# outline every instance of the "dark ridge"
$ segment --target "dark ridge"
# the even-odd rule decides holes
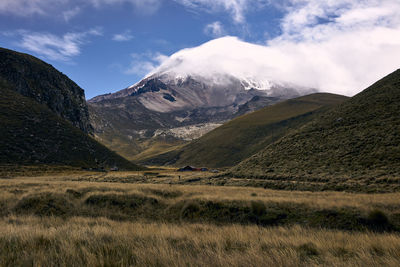
[[[50,65],[30,55],[21,53],[6,49],[0,47],[0,86],[17,92],[38,102],[47,106],[56,114],[69,121],[78,128],[87,133],[92,133],[93,129],[90,123],[88,109],[85,98],[84,91],[73,81]]]
[[[128,170],[137,170],[141,168],[132,163],[106,148],[92,138],[75,127],[69,122],[54,114],[47,106],[37,103],[32,99],[21,95],[17,92],[0,87],[0,164],[29,165],[52,165],[57,166],[61,165],[85,168],[102,169],[107,169],[115,167]]]

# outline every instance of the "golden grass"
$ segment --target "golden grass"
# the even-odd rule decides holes
[[[17,192],[18,197],[23,197],[24,193],[55,192],[63,192],[68,188],[73,188],[77,190],[101,191],[105,188],[109,191],[122,191],[127,194],[134,193],[143,194],[143,189],[151,189],[182,192],[181,196],[171,199],[165,200],[171,203],[192,199],[217,201],[252,201],[257,200],[267,202],[304,204],[314,208],[335,208],[350,207],[368,211],[374,208],[379,208],[393,210],[397,210],[400,205],[400,193],[388,193],[372,194],[337,192],[314,192],[273,190],[260,188],[246,187],[224,186],[192,185],[168,184],[166,180],[172,180],[177,181],[175,172],[169,171],[162,174],[168,177],[155,178],[155,176],[144,176],[142,172],[117,172],[94,174],[90,172],[74,173],[54,176],[22,177],[18,177],[11,179],[0,179],[0,188],[7,189],[2,192],[0,199],[8,199]],[[196,178],[199,174],[191,172],[178,174],[182,176],[181,180]],[[126,183],[126,178],[132,178],[134,183]],[[154,184],[147,184],[147,180],[151,180]],[[158,180],[159,184],[155,184]],[[146,194],[150,194],[147,190]]]
[[[269,208],[271,203],[285,204],[289,207],[306,207],[307,213],[326,209],[339,210],[344,208],[355,209],[366,214],[377,207],[390,215],[399,215],[400,193],[378,194],[361,194],[338,192],[275,191],[259,188],[243,187],[166,184],[165,180],[162,184],[134,183],[125,182],[129,176],[152,181],[177,178],[173,169],[144,177],[144,172],[94,174],[89,172],[75,173],[64,173],[34,177],[14,177],[0,180],[0,266],[202,266],[315,266],[319,265],[338,266],[400,266],[400,236],[397,231],[385,233],[346,231],[322,228],[304,223],[288,223],[284,226],[262,227],[253,222],[236,223],[215,220],[211,215],[204,214],[210,221],[193,220],[181,217],[180,203],[209,203],[220,204],[238,205],[238,211],[243,212],[239,205],[251,207],[251,203],[265,203]],[[89,204],[90,198],[102,201],[108,197],[114,200],[140,201],[144,197],[143,206],[134,207],[102,206],[104,202]],[[183,173],[181,179],[193,179],[194,173]],[[39,208],[35,202],[30,202],[29,198],[45,202]],[[47,212],[56,210],[55,217]],[[169,176],[156,178],[160,174]],[[46,194],[53,196],[46,199]]]
[[[5,266],[25,265],[42,266],[127,266],[131,265],[142,266],[314,266],[318,265],[341,266],[400,266],[400,236],[392,234],[350,233],[322,230],[314,230],[298,227],[261,228],[256,226],[217,226],[205,224],[179,224],[118,222],[102,218],[97,219],[76,217],[66,220],[58,218],[16,217],[11,216],[0,219],[0,265]]]

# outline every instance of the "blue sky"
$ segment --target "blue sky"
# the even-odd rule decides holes
[[[73,1],[49,8],[38,0],[37,5],[41,12],[35,12],[22,7],[14,12],[4,10],[0,15],[0,42],[1,46],[34,55],[48,62],[67,75],[85,89],[87,99],[99,94],[124,88],[136,82],[146,74],[146,67],[142,70],[138,67],[136,71],[130,69],[136,61],[145,60],[157,54],[169,55],[183,48],[196,46],[221,35],[228,34],[238,36],[245,40],[256,42],[264,41],[266,33],[273,35],[278,28],[280,13],[274,6],[266,6],[260,10],[251,10],[247,15],[252,17],[244,23],[236,21],[230,12],[221,7],[212,12],[207,11],[208,7],[192,7],[173,1],[147,1],[146,5],[157,7],[137,6],[129,1],[110,1],[110,4],[104,3],[97,6],[88,4],[84,5]],[[56,55],[49,55],[42,50],[34,51],[30,44],[23,44],[23,37],[33,33],[37,39],[43,35],[50,35],[50,38],[63,38],[68,32],[83,35],[74,41],[80,51],[61,56],[58,50],[63,48],[49,45],[44,48],[54,51]],[[20,1],[23,6],[25,1]]]
[[[86,97],[90,98],[100,94],[117,91],[135,83],[173,54],[185,48],[198,46],[208,41],[224,36],[237,36],[241,41],[262,46],[281,54],[291,55],[290,66],[281,62],[274,62],[276,70],[284,69],[279,76],[294,77],[292,82],[307,86],[314,86],[328,89],[332,81],[343,80],[343,84],[335,84],[338,91],[350,95],[358,91],[370,82],[396,69],[400,58],[400,5],[398,0],[339,0],[335,1],[315,0],[286,0],[282,1],[266,0],[0,0],[0,46],[34,55],[48,62],[67,75],[85,89]],[[374,67],[368,65],[368,56],[381,57]],[[326,65],[330,75],[319,75],[320,79],[315,79],[316,75]],[[303,70],[301,76],[297,74],[296,68]],[[310,61],[315,53],[319,60]],[[362,83],[363,76],[371,77]],[[355,69],[355,64],[363,67]]]

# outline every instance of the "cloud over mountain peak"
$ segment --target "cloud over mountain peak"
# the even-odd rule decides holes
[[[322,91],[342,94],[350,96],[359,92],[364,88],[385,75],[399,68],[400,56],[400,3],[396,0],[372,1],[374,0],[358,1],[343,0],[337,1],[316,1],[292,0],[286,8],[287,12],[281,23],[281,34],[269,40],[264,44],[254,44],[243,41],[236,37],[228,36],[212,40],[197,47],[183,49],[173,54],[158,67],[150,73],[171,71],[179,75],[198,75],[214,80],[223,75],[228,74],[240,78],[251,78],[285,84],[294,84],[302,87],[317,88]]]

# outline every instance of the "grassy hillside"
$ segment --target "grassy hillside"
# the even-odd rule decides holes
[[[280,138],[290,130],[294,129],[307,122],[318,112],[322,109],[338,104],[348,98],[342,96],[324,93],[319,93],[285,101],[237,118],[210,132],[180,149],[164,154],[158,156],[146,161],[148,164],[166,164],[183,165],[187,164],[212,167],[219,167],[232,166],[247,158]]]
[[[75,127],[69,122],[61,118],[52,112],[48,107],[18,93],[0,86],[0,165],[10,164],[15,165],[40,165],[44,164],[51,165],[64,165],[77,167],[96,168],[108,168],[116,166],[122,169],[129,169],[134,170],[140,168],[105,147]]]
[[[384,78],[354,97],[335,108],[320,115],[312,121],[298,130],[287,135],[278,141],[268,146],[258,153],[232,169],[231,174],[238,176],[258,176],[276,179],[290,179],[311,177],[318,178],[324,177],[349,178],[363,178],[362,182],[366,184],[373,183],[397,183],[400,176],[400,83],[400,69]]]

